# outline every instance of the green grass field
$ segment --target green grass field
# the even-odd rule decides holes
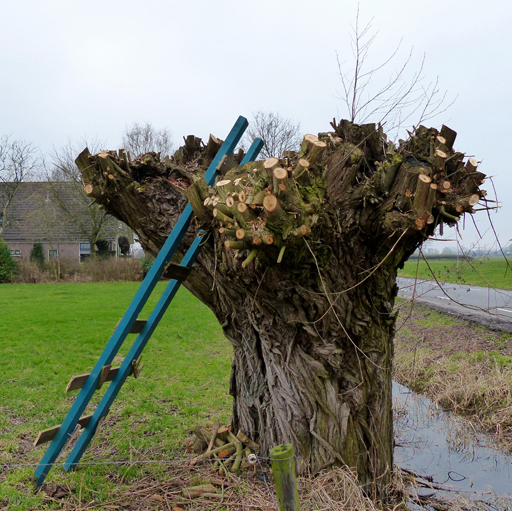
[[[415,278],[417,274],[418,279],[427,279],[432,280],[434,277],[440,281],[503,289],[512,289],[512,271],[503,257],[486,257],[475,259],[468,261],[464,258],[449,260],[439,260],[427,258],[427,261],[414,257],[405,263],[404,269],[399,271],[399,276]]]
[[[92,368],[107,342],[114,327],[136,292],[140,283],[101,283],[79,284],[0,285],[0,310],[2,369],[0,378],[0,464],[37,464],[49,444],[33,448],[32,443],[39,430],[61,424],[77,392],[64,393],[71,376],[88,372]],[[195,425],[205,423],[208,419],[226,421],[230,418],[231,399],[228,394],[232,354],[231,348],[213,314],[183,288],[173,302],[143,353],[144,368],[138,380],[128,379],[113,406],[95,446],[87,451],[81,461],[88,462],[165,459],[182,456],[182,442]],[[61,467],[54,467],[47,478],[48,484],[63,484],[80,489],[84,501],[108,499],[116,484],[126,483],[133,477],[140,477],[141,472],[165,470],[165,464],[129,467],[117,465],[88,466],[67,474]],[[58,509],[59,505],[44,500],[44,492],[33,494],[30,479],[35,467],[0,468],[0,507],[11,511],[39,509]],[[160,293],[156,291],[140,317],[149,317],[148,307],[156,303]],[[120,356],[125,355],[136,336],[132,334],[121,349]],[[106,387],[95,394],[94,400],[83,415],[91,412]],[[161,292],[165,284],[160,282],[156,290]]]

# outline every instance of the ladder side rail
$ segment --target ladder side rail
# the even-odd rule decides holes
[[[122,319],[72,406],[62,424],[58,432],[47,449],[34,473],[36,480],[36,487],[41,485],[72,432],[95,391],[103,366],[109,364],[113,359],[126,338],[131,328],[155,287],[167,264],[171,259],[188,229],[193,213],[192,207],[188,203],[163,246]],[[241,115],[231,130],[228,136],[207,170],[207,175],[212,182],[215,177],[216,170],[224,156],[232,153],[248,125],[248,121]]]
[[[154,309],[143,329],[127,354],[116,376],[109,386],[91,418],[65,462],[64,467],[67,471],[75,468],[79,462],[83,454],[94,437],[97,428],[102,418],[107,415],[114,400],[131,372],[132,363],[138,359],[178,290],[182,282],[177,280],[171,280]],[[185,255],[180,264],[190,268],[196,260],[202,248],[204,238],[197,236]],[[251,146],[242,164],[255,160],[264,144],[260,139],[256,139]],[[211,179],[209,185],[214,180],[215,174]]]
[[[250,162],[255,161],[264,145],[263,139],[259,138],[255,138],[253,141],[249,149],[240,164],[243,165]]]

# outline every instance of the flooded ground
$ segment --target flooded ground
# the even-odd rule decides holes
[[[491,438],[477,431],[466,422],[450,414],[436,409],[430,400],[414,393],[407,388],[397,383],[393,383],[393,395],[395,418],[395,463],[401,468],[422,476],[424,481],[417,490],[418,495],[431,495],[446,498],[461,497],[476,504],[478,509],[487,509],[512,510],[512,456],[504,453],[494,447]],[[411,506],[414,510],[420,508]]]

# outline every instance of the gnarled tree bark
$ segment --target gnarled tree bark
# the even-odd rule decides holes
[[[177,158],[163,161],[153,152],[131,161],[122,153],[104,152],[92,157],[86,149],[77,159],[87,193],[135,231],[146,251],[157,254],[189,198],[197,218],[183,247],[184,251],[200,227],[207,231],[205,247],[184,285],[215,313],[235,351],[229,392],[233,397],[233,422],[259,443],[263,455],[278,443],[293,442],[300,472],[314,472],[339,463],[356,468],[359,480],[380,495],[392,471],[392,444],[391,371],[395,317],[393,310],[397,269],[440,223],[455,224],[461,214],[472,213],[484,178],[473,159],[464,167],[463,154],[453,151],[454,132],[445,127],[441,132],[420,126],[408,141],[393,146],[379,127],[333,121],[334,132],[306,137],[294,159],[273,159],[232,168],[210,189],[201,177],[212,158],[212,141],[202,148],[197,138],[188,137]]]

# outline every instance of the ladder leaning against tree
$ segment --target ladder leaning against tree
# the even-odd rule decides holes
[[[77,397],[61,425],[40,432],[34,445],[52,441],[34,473],[36,487],[41,485],[61,452],[78,431],[83,428],[82,432],[64,464],[66,471],[75,468],[108,412],[127,377],[133,375],[136,379],[140,371],[140,356],[155,329],[179,288],[182,281],[186,278],[202,247],[202,237],[198,235],[183,258],[180,265],[171,264],[171,279],[148,320],[139,320],[138,316],[179,246],[189,227],[193,213],[192,207],[187,204],[124,315],[118,324],[99,359],[90,373],[73,377],[65,391],[81,389]],[[249,123],[244,117],[240,116],[206,172],[205,179],[209,185],[213,185],[224,157],[231,155]],[[129,333],[138,333],[137,337],[120,367],[114,368],[110,365]],[[111,383],[93,414],[81,417],[95,391],[108,381]],[[264,144],[260,139],[256,139],[243,159],[242,164],[255,160]]]

